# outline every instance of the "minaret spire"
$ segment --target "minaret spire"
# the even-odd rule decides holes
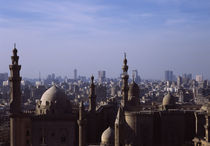
[[[16,114],[21,112],[21,85],[20,83],[22,78],[20,76],[21,65],[18,64],[19,58],[19,56],[17,56],[17,52],[18,52],[16,48],[16,44],[14,44],[13,55],[14,56],[11,56],[12,63],[13,64],[9,65],[10,73],[9,82],[10,80],[10,111],[12,114]]]
[[[123,60],[124,64],[122,68],[123,71],[122,78],[123,83],[122,88],[122,99],[121,104],[123,107],[127,107],[126,106],[128,99],[128,91],[129,89],[128,84],[128,80],[129,76],[127,72],[128,71],[128,67],[127,62],[126,53],[124,53],[124,62]]]
[[[90,89],[89,102],[89,111],[91,111],[91,112],[96,110],[96,101],[95,86],[94,81],[94,77],[92,74],[91,79]]]
[[[124,64],[124,65],[122,69],[123,69],[123,73],[126,72],[127,74],[128,68],[127,62],[126,53],[124,53],[124,62],[123,60]]]

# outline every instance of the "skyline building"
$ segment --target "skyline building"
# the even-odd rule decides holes
[[[165,81],[173,81],[173,76],[174,78],[173,71],[170,70],[166,70],[165,73]]]
[[[77,69],[74,69],[74,80],[77,80]]]
[[[102,70],[98,71],[98,81],[99,83],[103,83],[106,79],[106,71]]]
[[[196,75],[196,81],[198,82],[202,82],[203,80],[203,75]]]
[[[181,76],[178,76],[177,79],[177,86],[180,88],[183,82],[183,80]]]
[[[0,84],[4,83],[3,82],[8,80],[8,73],[0,73]]]
[[[132,70],[132,75],[133,79],[136,83],[140,83],[141,81],[141,79],[139,75],[138,74],[138,70]]]
[[[186,73],[182,75],[183,78],[187,80],[192,80],[192,74],[190,73],[188,74]]]

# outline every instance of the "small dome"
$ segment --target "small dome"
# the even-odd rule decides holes
[[[134,97],[135,98],[139,98],[140,92],[140,90],[138,84],[137,84],[133,81],[129,86],[128,97],[130,101],[132,97],[133,98]]]
[[[172,97],[171,93],[168,93],[168,94],[164,96],[162,104],[163,106],[174,105],[175,105],[175,100],[173,96]]]
[[[109,127],[102,133],[101,140],[101,144],[114,144],[114,132],[113,128]]]
[[[208,103],[203,105],[200,109],[202,111],[206,111],[204,112],[210,113],[210,102],[208,102]]]
[[[46,106],[49,102],[49,104],[52,103],[57,103],[62,105],[65,104],[67,99],[65,94],[62,90],[57,87],[57,86],[54,85],[46,91],[44,93],[41,98],[41,106]]]

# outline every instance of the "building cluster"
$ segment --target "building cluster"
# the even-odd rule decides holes
[[[122,70],[121,79],[107,79],[105,71],[98,71],[98,80],[94,81],[94,76],[87,78],[79,76],[76,69],[74,71],[74,78],[72,79],[57,77],[53,74],[49,75],[45,80],[37,79],[39,80],[25,80],[20,77],[21,64],[20,66],[16,48],[13,49],[12,64],[9,66],[10,70],[10,78],[3,78],[0,88],[0,145],[21,146],[98,146],[169,146],[187,145],[204,146],[210,145],[210,137],[209,133],[210,119],[209,113],[210,109],[209,96],[210,98],[210,87],[207,80],[199,79],[194,80],[191,74],[185,74],[174,79],[173,71],[165,71],[165,81],[156,81],[142,80],[139,75],[137,70],[132,70],[132,78],[129,80],[127,60],[125,55]]]

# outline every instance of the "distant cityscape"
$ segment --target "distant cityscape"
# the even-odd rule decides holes
[[[78,69],[73,69],[73,79],[65,77],[57,76],[53,73],[48,75],[46,79],[42,79],[40,74],[38,79],[21,79],[19,72],[21,67],[18,63],[17,48],[13,49],[12,63],[10,66],[10,76],[6,73],[0,73],[0,145],[22,146],[35,145],[48,146],[58,145],[53,143],[53,138],[51,138],[49,133],[53,125],[57,125],[55,131],[51,133],[51,137],[57,134],[61,134],[60,143],[68,145],[77,145],[81,146],[90,145],[113,145],[117,146],[129,144],[136,146],[141,145],[172,145],[176,146],[182,144],[189,145],[205,143],[209,143],[210,139],[207,138],[208,129],[203,125],[208,125],[208,118],[210,91],[210,84],[208,80],[204,80],[202,75],[196,75],[194,79],[191,73],[175,76],[171,70],[167,70],[163,72],[164,80],[145,80],[140,77],[138,70],[133,70],[129,80],[127,60],[125,55],[122,74],[117,78],[110,79],[106,77],[106,71],[102,70],[98,71],[98,77],[94,81],[94,76],[88,77],[78,75]],[[120,126],[129,124],[132,129],[124,129],[124,134],[130,131],[131,137],[127,136],[123,138],[118,132],[122,130]],[[173,135],[174,141],[170,135],[160,135],[157,133],[170,133],[174,130],[177,134]],[[144,139],[146,135],[141,135],[142,132],[154,135],[152,139]],[[71,127],[66,132],[61,130],[66,127],[62,127],[63,123]],[[165,129],[169,121],[173,126],[169,129]],[[89,128],[83,126],[84,120],[86,120]],[[176,131],[180,126],[183,127],[181,131]],[[37,139],[34,135],[39,135],[41,140]],[[23,121],[17,124],[17,118]],[[157,125],[166,123],[164,126]],[[143,126],[139,129],[134,127]],[[52,122],[57,119],[59,122]],[[93,128],[95,124],[97,129]],[[85,138],[84,134],[89,136]],[[78,126],[74,123],[78,122]],[[20,129],[23,125],[24,129]],[[14,131],[20,133],[18,135]],[[121,140],[125,138],[127,141]],[[149,126],[150,128],[143,129]],[[61,133],[57,130],[60,129]],[[185,135],[182,135],[183,131]],[[166,139],[161,138],[166,137]]]

